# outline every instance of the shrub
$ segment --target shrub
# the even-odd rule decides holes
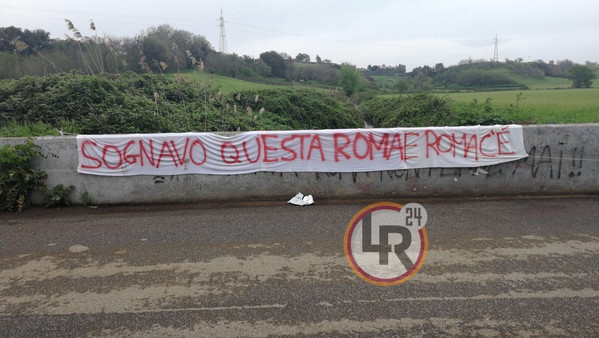
[[[469,104],[458,104],[448,98],[424,93],[411,95],[403,95],[391,97],[378,97],[363,104],[362,109],[364,119],[375,127],[385,128],[402,127],[454,126],[465,125],[490,125],[507,123],[504,119],[495,114],[489,100],[482,105],[476,102]]]
[[[232,95],[232,104],[237,104],[246,111],[248,107],[255,113],[264,108],[266,117],[272,121],[268,122],[260,119],[261,123],[258,127],[262,129],[268,129],[269,124],[273,123],[286,129],[326,129],[355,128],[363,126],[362,119],[359,112],[351,103],[340,101],[323,91],[308,89],[266,89],[255,91],[246,91]]]
[[[56,207],[69,206],[70,202],[68,198],[69,194],[75,189],[75,185],[70,185],[67,187],[61,184],[59,184],[50,189],[45,189],[44,194],[46,198],[46,202],[45,207]]]
[[[391,127],[410,127],[431,126],[444,125],[451,113],[450,106],[450,100],[444,97],[423,93],[411,95],[402,95],[391,97],[378,97],[363,104],[364,119],[369,123],[376,127],[388,128]]]
[[[570,69],[567,77],[573,81],[572,86],[574,88],[589,88],[592,86],[593,80],[596,77],[591,67],[580,65],[576,65]]]
[[[38,170],[33,167],[33,159],[41,154],[39,151],[39,146],[35,145],[30,139],[25,144],[12,146],[6,145],[0,149],[0,210],[11,211],[16,210],[20,212],[29,204],[29,200],[30,192],[34,190],[44,191],[45,187],[45,183],[46,173]]]
[[[323,91],[304,89],[279,89],[241,92],[225,97],[216,89],[184,79],[170,80],[161,75],[125,73],[90,76],[72,73],[68,73],[37,78],[28,77],[0,83],[0,123],[23,125],[38,123],[48,129],[64,130],[65,126],[72,131],[90,134],[184,132],[195,131],[233,131],[285,129],[320,129],[349,128],[361,126],[361,119],[357,111],[351,103],[338,100]],[[259,101],[253,100],[258,95]]]

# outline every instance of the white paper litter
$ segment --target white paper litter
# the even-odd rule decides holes
[[[294,197],[290,199],[287,203],[300,206],[304,206],[314,204],[314,201],[312,195],[309,195],[305,196],[300,192],[298,192]]]
[[[481,174],[487,175],[489,173],[483,169],[479,167],[477,167],[475,171],[471,174],[474,175],[479,176]]]

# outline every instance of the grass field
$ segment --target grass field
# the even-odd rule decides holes
[[[560,78],[545,77],[544,79],[518,79],[519,82],[524,84],[532,90],[512,91],[468,92],[443,94],[458,102],[471,102],[476,99],[479,103],[483,103],[490,97],[492,106],[504,106],[517,105],[517,109],[513,109],[511,113],[506,113],[503,117],[516,123],[535,123],[539,124],[554,123],[582,123],[599,122],[599,88],[581,89],[571,89],[571,80]],[[222,93],[228,94],[244,90],[269,89],[276,88],[286,88],[290,86],[257,83],[203,72],[196,72],[191,71],[180,74],[188,80],[209,85],[211,81],[214,88],[219,88]],[[390,88],[398,78],[390,76],[372,76],[379,82],[384,82]],[[174,78],[175,74],[170,74],[169,77]],[[517,98],[521,92],[520,99]]]
[[[217,88],[224,94],[234,93],[239,91],[248,90],[270,89],[275,88],[287,88],[290,86],[282,85],[277,85],[257,83],[233,78],[209,73],[201,71],[193,72],[195,71],[189,71],[180,73],[178,76],[181,76],[187,80],[205,84],[207,86],[211,85],[213,88]],[[175,74],[166,74],[167,78],[175,79]]]
[[[571,79],[546,77],[542,79],[520,78],[516,81],[525,85],[531,90],[519,90],[449,93],[438,95],[445,95],[458,102],[471,102],[476,99],[479,103],[483,103],[490,97],[492,106],[517,106],[517,109],[511,109],[509,113],[504,113],[504,118],[517,123],[580,123],[599,122],[599,88],[581,89],[571,89]],[[217,88],[224,94],[228,94],[244,90],[268,89],[277,88],[289,88],[289,85],[279,85],[258,83],[202,72],[189,71],[179,75],[190,81],[194,81]],[[394,76],[372,76],[376,81],[388,88],[393,86],[399,78]],[[175,74],[169,74],[168,77],[174,78]]]
[[[599,122],[599,88],[592,88],[588,89],[562,89],[540,90],[508,91],[483,92],[451,93],[445,95],[458,102],[471,102],[476,99],[479,103],[483,103],[487,98],[491,98],[491,104],[503,106],[518,105],[516,111],[505,118],[518,123],[529,122],[540,124],[547,123],[580,123]]]

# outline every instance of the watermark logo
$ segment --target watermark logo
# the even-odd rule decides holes
[[[344,238],[344,249],[346,258],[351,268],[359,277],[368,282],[377,285],[388,286],[400,284],[411,278],[421,267],[426,257],[428,246],[428,240],[425,227],[428,217],[426,210],[423,206],[417,203],[409,203],[404,206],[390,202],[382,202],[369,205],[361,210],[352,218],[347,227]]]

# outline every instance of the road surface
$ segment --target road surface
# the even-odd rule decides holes
[[[373,201],[350,201],[295,207],[282,202],[261,204],[125,206],[92,208],[29,209],[20,214],[0,213],[0,337],[67,336],[227,336],[334,335],[373,336],[438,335],[599,336],[599,196],[576,197],[526,198],[495,200],[418,200],[428,210],[428,253],[420,271],[404,284],[386,287],[369,284],[354,274],[344,256],[343,237],[351,216]],[[400,204],[414,201],[396,200]]]

